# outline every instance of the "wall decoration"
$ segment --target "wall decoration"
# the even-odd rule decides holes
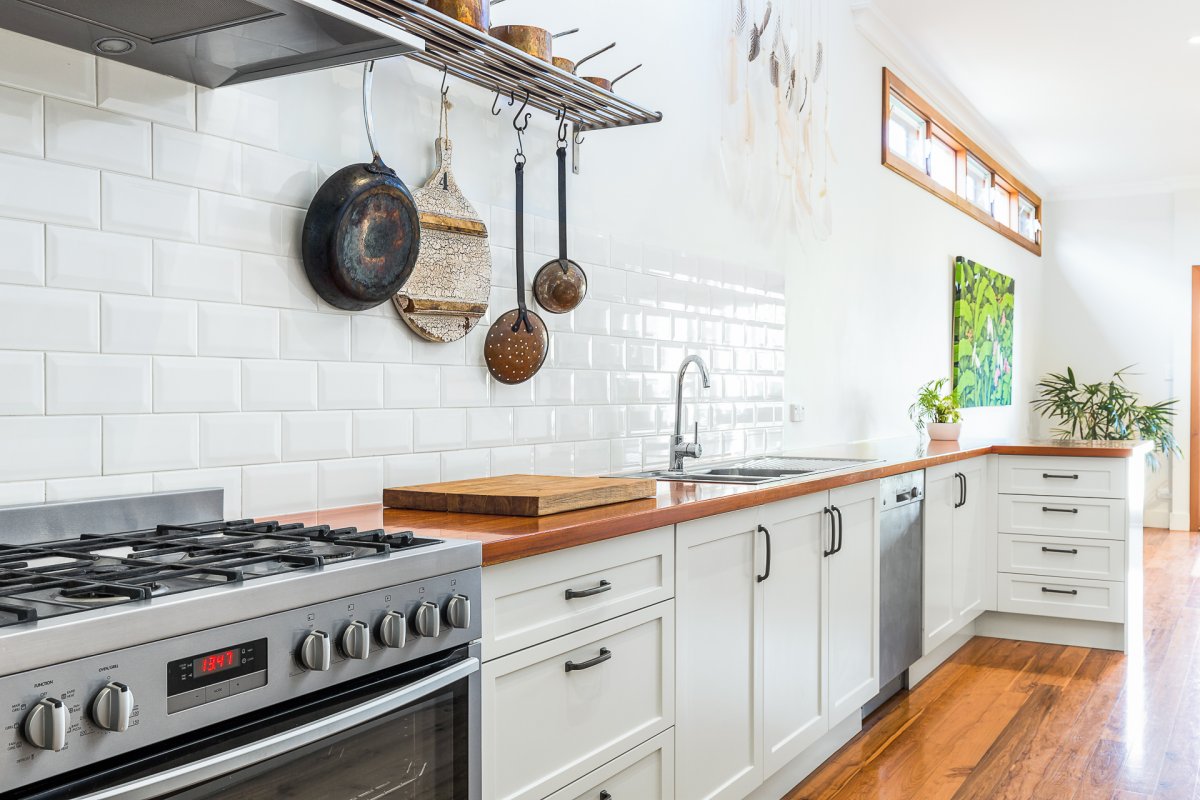
[[[962,408],[1012,405],[1013,324],[1015,297],[1015,283],[1013,278],[958,256],[954,266],[953,323],[953,384],[959,392]]]

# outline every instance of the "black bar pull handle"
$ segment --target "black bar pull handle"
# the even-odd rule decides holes
[[[823,556],[828,557],[832,555],[837,551],[836,546],[837,539],[836,522],[833,511],[830,507],[825,507],[823,513],[829,517],[830,523],[830,545],[828,550],[823,550]]]
[[[597,586],[587,589],[580,590],[570,589],[565,589],[565,598],[569,600],[574,599],[594,596],[612,590],[612,584],[606,580],[601,580]]]
[[[960,473],[962,484],[962,505],[965,506],[968,500],[968,479],[964,473]]]
[[[1053,548],[1044,546],[1040,548],[1042,552],[1054,553],[1071,554],[1073,555],[1078,554],[1078,549],[1074,548]]]
[[[567,661],[565,664],[565,671],[567,672],[584,670],[595,666],[612,658],[612,652],[606,648],[600,648],[599,655],[586,661],[578,662]]]
[[[771,567],[771,537],[770,532],[764,525],[757,525],[757,531],[763,533],[766,538],[766,557],[765,570],[763,574],[756,577],[756,581],[760,583],[770,577]]]
[[[1080,476],[1077,474],[1061,474],[1043,473],[1043,479],[1065,479],[1078,480]]]
[[[1078,589],[1072,589],[1068,590],[1048,588],[1043,586],[1040,590],[1044,593],[1050,593],[1070,595],[1078,595]]]
[[[602,790],[599,795],[599,800],[612,800],[612,794],[606,790]]]
[[[837,521],[837,545],[834,551],[835,554],[842,551],[844,543],[844,523],[841,508],[834,506],[831,508],[836,515]]]
[[[1076,508],[1059,508],[1044,506],[1042,508],[1042,512],[1078,514],[1080,509]]]
[[[958,481],[959,487],[959,498],[954,504],[953,508],[959,508],[963,506],[965,502],[965,480],[963,474],[959,472],[954,473],[954,478]]]

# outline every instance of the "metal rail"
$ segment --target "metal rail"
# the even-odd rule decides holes
[[[424,40],[426,49],[413,51],[404,55],[460,79],[555,115],[563,115],[579,132],[659,122],[663,114],[647,109],[495,39],[488,35],[432,10],[416,0],[339,0],[342,4],[363,12],[382,22],[393,25]]]

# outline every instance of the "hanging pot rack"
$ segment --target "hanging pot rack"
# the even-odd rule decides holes
[[[576,133],[660,122],[663,114],[645,108],[501,42],[486,34],[430,9],[416,0],[338,0],[341,4],[351,7],[424,40],[424,48],[405,53],[406,57],[443,71],[448,75],[490,90],[500,97],[507,97],[510,105],[518,100],[572,123]]]

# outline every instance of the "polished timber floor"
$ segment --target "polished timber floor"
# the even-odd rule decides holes
[[[1128,656],[1108,651],[980,638],[971,641],[914,690],[901,693],[864,722],[864,730],[784,800],[907,798],[934,800],[941,798],[1167,799],[1200,797],[1200,534],[1147,529],[1145,540],[1145,649],[1141,654]]]

